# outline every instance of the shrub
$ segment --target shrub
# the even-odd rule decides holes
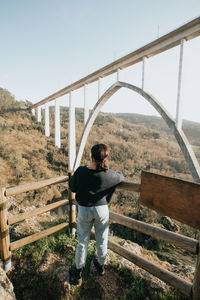
[[[34,122],[36,122],[36,117],[33,115],[31,115],[31,120]]]
[[[33,129],[36,130],[40,131],[38,132],[43,132],[44,130],[44,129],[43,125],[38,124],[34,124],[36,125],[33,125]]]
[[[47,156],[46,157],[47,160],[51,165],[53,161],[53,152],[48,152]]]
[[[4,123],[0,123],[0,130],[2,130],[2,131],[7,129],[7,125]]]
[[[143,130],[140,134],[142,138],[147,139],[154,138],[155,139],[159,139],[160,138],[160,134],[157,132],[147,131],[143,132]]]
[[[63,139],[66,139],[67,137],[67,133],[62,131],[60,136],[62,140]]]
[[[179,161],[170,159],[170,160],[167,161],[169,166],[170,166],[176,170],[176,172],[181,173],[186,173],[186,166],[185,162],[181,162],[183,161],[179,162]]]
[[[38,148],[40,149],[38,151],[42,154],[46,153],[44,152],[46,151],[42,148]]]
[[[28,130],[30,128],[28,126],[22,123],[17,125],[17,130],[22,131],[23,131],[23,132]]]

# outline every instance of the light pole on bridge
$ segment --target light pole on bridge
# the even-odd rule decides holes
[[[47,102],[45,105],[45,136],[49,137],[50,135],[49,120],[49,107]]]
[[[41,122],[41,106],[38,106],[37,109],[37,118],[38,122]]]
[[[85,125],[88,119],[89,115],[88,101],[87,98],[87,86],[85,83],[84,88],[84,125]]]

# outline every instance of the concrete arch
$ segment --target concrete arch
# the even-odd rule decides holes
[[[108,99],[122,87],[130,89],[141,95],[144,98],[153,106],[162,117],[172,131],[176,139],[187,162],[193,178],[196,182],[200,182],[200,167],[192,149],[183,131],[177,128],[175,124],[175,120],[173,118],[165,108],[161,105],[157,99],[150,94],[138,87],[124,82],[118,81],[110,87],[100,98],[94,107],[92,112],[85,126],[81,139],[78,151],[74,165],[74,170],[79,166],[88,136],[94,122],[103,105],[108,101]]]

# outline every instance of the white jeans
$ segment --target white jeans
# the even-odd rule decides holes
[[[76,248],[75,260],[77,269],[83,268],[85,265],[90,237],[91,229],[94,223],[95,231],[95,235],[97,248],[98,260],[99,264],[102,265],[105,263],[107,254],[108,232],[109,226],[109,210],[107,205],[89,207],[79,206],[78,213],[78,222],[77,226],[78,240],[78,244]]]

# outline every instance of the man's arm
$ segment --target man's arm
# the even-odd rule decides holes
[[[73,175],[69,181],[69,186],[72,192],[76,193],[78,188],[78,178],[79,168],[78,168]]]

